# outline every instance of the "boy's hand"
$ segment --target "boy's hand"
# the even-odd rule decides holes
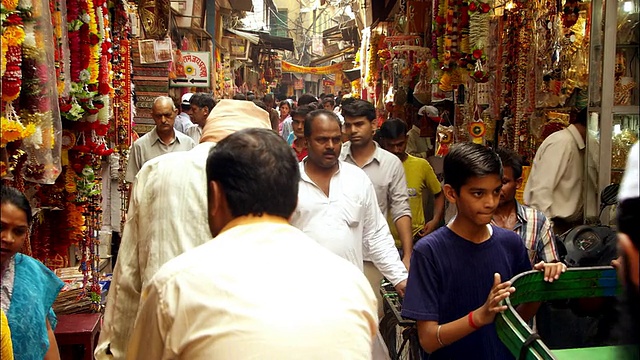
[[[494,282],[485,304],[473,313],[474,321],[478,326],[483,326],[492,323],[498,313],[507,309],[507,305],[499,306],[500,302],[510,296],[511,293],[515,292],[515,288],[511,286],[511,281],[501,282],[501,275],[495,272],[494,277]]]
[[[567,270],[567,266],[562,263],[546,263],[542,261],[534,265],[534,270],[544,270],[544,281],[551,282],[555,280],[559,279],[560,275]]]

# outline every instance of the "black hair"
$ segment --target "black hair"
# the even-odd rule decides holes
[[[379,137],[383,139],[396,139],[403,135],[406,135],[407,131],[407,127],[406,123],[402,120],[397,118],[393,118],[388,120],[383,123],[379,130]]]
[[[277,105],[280,107],[284,105],[287,105],[288,106],[290,110],[294,107],[292,105],[288,100],[284,100],[282,101]]]
[[[342,110],[342,116],[347,117],[360,117],[365,116],[369,121],[373,121],[376,117],[376,112],[375,108],[372,103],[362,100],[358,99],[351,102],[347,103],[343,101]]]
[[[340,128],[341,126],[340,120],[334,112],[327,110],[323,109],[319,109],[311,112],[307,114],[304,125],[304,136],[308,138],[312,135],[312,125],[315,119],[323,115],[327,117],[328,119],[336,121],[336,122]]]
[[[506,167],[511,167],[513,171],[514,180],[519,178],[522,176],[523,168],[522,170],[523,165],[523,161],[522,157],[509,148],[499,147],[496,151],[502,163],[503,169]]]
[[[252,100],[253,103],[260,108],[268,112],[269,112],[269,110],[267,106],[263,101],[254,99],[255,100]]]
[[[292,118],[297,116],[304,117],[305,117],[310,113],[315,110],[317,110],[317,103],[311,103],[313,104],[309,104],[297,107],[296,109],[292,110],[290,114]]]
[[[190,101],[191,105],[193,105],[197,106],[201,108],[208,107],[209,111],[210,111],[215,107],[216,103],[211,94],[203,93],[196,93],[191,97]]]
[[[322,101],[323,106],[324,104],[329,103],[333,106],[335,106],[335,101],[333,97],[324,97]]]
[[[298,106],[301,106],[313,103],[315,103],[319,100],[313,94],[309,93],[305,94],[303,94],[298,100]]]
[[[466,184],[469,179],[473,177],[481,177],[489,175],[498,175],[501,179],[503,175],[503,168],[499,157],[494,151],[479,144],[471,143],[466,142],[453,145],[443,161],[444,183],[450,185],[458,194],[462,186]]]
[[[574,111],[574,115],[575,117],[572,122],[574,124],[579,124],[585,126],[587,125],[588,114],[588,110],[586,106],[583,109],[577,110]]]
[[[206,166],[208,184],[215,180],[221,187],[233,217],[251,215],[260,216],[266,214],[287,218],[291,216],[297,205],[298,190],[300,174],[297,160],[292,149],[281,136],[269,129],[260,129],[253,128],[242,130],[230,135],[218,143],[209,153]],[[273,189],[287,189],[287,191],[274,192]]]
[[[241,93],[238,93],[234,95],[232,99],[235,100],[247,100],[246,96],[245,95]]]
[[[269,103],[267,102],[273,101],[275,100],[273,94],[269,93],[267,94],[265,94],[262,100],[265,103]]]
[[[28,225],[30,226],[32,222],[33,218],[32,209],[30,204],[27,198],[23,193],[16,189],[8,186],[2,185],[1,190],[1,204],[11,204],[23,211],[24,211],[26,216]]]
[[[324,99],[326,95],[325,93],[321,93],[318,98],[320,99]]]

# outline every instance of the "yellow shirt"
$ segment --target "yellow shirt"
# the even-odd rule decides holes
[[[407,182],[407,186],[412,217],[412,232],[414,236],[425,227],[425,219],[423,205],[423,193],[425,189],[429,189],[434,195],[441,192],[441,186],[433,169],[427,160],[410,155],[409,154],[403,163],[404,170]],[[398,247],[400,246],[399,237],[397,230],[394,223],[388,219],[390,229]]]
[[[0,339],[1,337],[0,346],[0,358],[3,360],[12,360],[14,359],[13,355],[13,351],[10,330],[8,325],[8,321],[4,312],[0,309]]]

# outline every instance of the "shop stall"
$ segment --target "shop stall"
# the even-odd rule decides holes
[[[446,115],[446,121],[421,132],[433,144],[430,155],[444,155],[446,151],[438,152],[439,139],[450,145],[455,142],[472,141],[495,147],[504,146],[516,151],[529,163],[543,140],[551,134],[568,126],[579,110],[589,107],[590,117],[588,144],[590,176],[595,184],[593,194],[584,194],[593,202],[597,202],[597,191],[611,182],[619,181],[629,147],[638,139],[638,45],[638,1],[611,2],[568,0],[561,1],[539,0],[410,1],[399,0],[387,18],[370,24],[362,32],[363,43],[356,60],[362,69],[359,93],[365,99],[374,102],[384,118],[399,117],[411,125],[422,120],[417,114],[422,105],[433,105]]]

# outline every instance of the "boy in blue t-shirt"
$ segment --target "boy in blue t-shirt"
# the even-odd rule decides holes
[[[432,355],[428,359],[514,359],[499,339],[493,322],[496,314],[506,309],[500,302],[515,291],[508,279],[531,268],[527,252],[520,237],[512,231],[489,225],[498,205],[502,183],[502,165],[497,153],[478,144],[464,143],[453,146],[444,160],[444,193],[447,199],[457,207],[457,215],[452,222],[421,239],[414,247],[405,297],[403,303],[402,315],[416,320],[420,343],[423,349]],[[553,264],[539,263],[533,267],[537,270],[545,270],[545,281],[557,279],[566,268],[562,263]],[[538,304],[523,304],[518,307],[518,312],[527,320],[535,314]]]

